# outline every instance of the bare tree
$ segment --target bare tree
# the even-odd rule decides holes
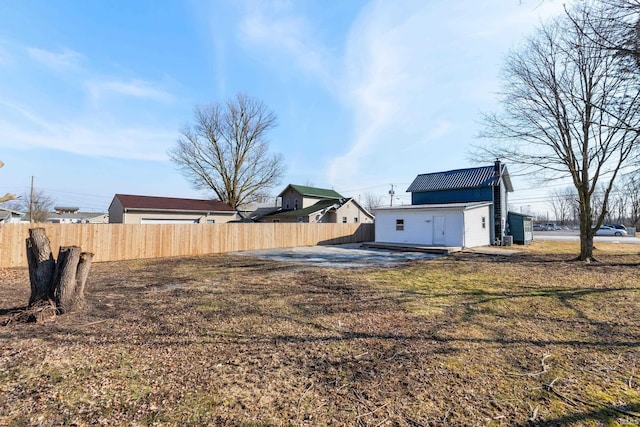
[[[567,10],[566,15],[541,26],[521,50],[509,55],[504,68],[504,87],[501,97],[503,112],[484,116],[486,130],[480,135],[492,139],[492,143],[481,147],[484,158],[502,158],[540,172],[539,176],[550,178],[570,177],[576,190],[579,204],[580,242],[579,260],[593,260],[593,235],[603,221],[609,196],[614,182],[620,171],[631,164],[638,149],[640,123],[639,74],[632,68],[633,58],[627,55],[618,55],[595,41],[608,31],[605,24],[608,11],[585,2]],[[600,209],[594,209],[591,198],[598,187],[603,189]],[[592,19],[597,14],[601,19]]]
[[[45,223],[53,209],[55,201],[42,190],[37,189],[32,192],[23,194],[19,199],[13,202],[18,210],[29,213],[29,220],[33,223]]]
[[[576,189],[570,188],[562,190],[555,190],[551,192],[551,196],[549,203],[554,213],[555,219],[562,225],[567,225],[567,224],[571,218],[577,198],[575,190]]]
[[[585,35],[590,38],[592,42],[596,43],[605,49],[616,52],[617,54],[629,56],[633,58],[637,67],[640,66],[640,0],[599,0],[600,4],[607,9],[607,14],[603,15],[598,13],[594,14],[588,14],[585,23],[589,31],[585,31]],[[589,3],[593,3],[593,0],[585,0]]]
[[[637,173],[625,177],[622,187],[622,190],[628,200],[628,216],[631,226],[637,227],[640,223],[640,175]]]
[[[185,177],[189,179],[196,189],[212,190],[218,198],[235,208],[263,196],[272,188],[278,184],[284,172],[283,156],[268,153],[267,133],[276,126],[276,116],[260,101],[239,93],[234,99],[228,100],[225,104],[217,103],[195,108],[194,122],[184,130],[176,145],[169,152],[170,158],[179,168]]]
[[[383,205],[385,199],[383,196],[374,194],[375,193],[366,192],[363,197],[364,201],[364,206],[370,213],[374,209]]]

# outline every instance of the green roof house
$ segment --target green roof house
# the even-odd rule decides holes
[[[315,223],[373,223],[374,216],[360,205],[355,199],[346,197],[333,190],[290,184],[277,196],[281,199],[281,210],[261,218],[262,222],[292,222]]]

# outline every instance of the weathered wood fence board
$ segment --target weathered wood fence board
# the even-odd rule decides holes
[[[119,260],[212,254],[244,250],[363,242],[374,240],[374,224],[343,224],[273,223],[255,224],[236,223],[228,224],[37,224],[45,229],[53,250],[57,253],[59,246],[81,246],[83,250],[95,254],[93,262],[115,261]],[[0,267],[27,267],[25,243],[29,228],[36,226],[29,224],[1,224],[0,229]]]

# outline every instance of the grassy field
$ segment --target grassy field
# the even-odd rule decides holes
[[[24,269],[0,270],[0,425],[353,425],[360,426],[496,425],[640,425],[640,247],[598,243],[595,254],[599,262],[587,264],[571,261],[577,252],[577,243],[536,242],[513,256],[468,253],[381,269],[359,270],[325,269],[232,256],[215,256],[94,264],[90,277],[87,309],[38,324],[17,323],[15,314],[28,300],[28,272]]]

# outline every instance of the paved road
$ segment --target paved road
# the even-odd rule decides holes
[[[579,231],[534,231],[534,240],[548,240],[571,241],[579,241]],[[617,243],[640,244],[640,238],[627,236],[622,237],[608,236],[595,236],[593,241],[610,242]]]

